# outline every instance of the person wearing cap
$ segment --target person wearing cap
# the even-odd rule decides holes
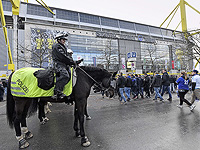
[[[56,71],[56,82],[54,90],[54,95],[51,97],[54,99],[61,99],[65,97],[66,96],[63,92],[64,87],[68,82],[70,79],[70,66],[75,65],[76,65],[72,57],[71,58],[67,52],[67,49],[65,45],[65,43],[67,39],[68,34],[57,34],[55,38],[57,41],[58,42],[54,44],[52,48],[52,57],[54,65],[54,67]]]
[[[73,51],[71,49],[67,49],[68,56],[69,55],[72,59]],[[81,60],[75,61],[76,65],[79,65],[83,60],[84,59],[79,59]]]
[[[193,77],[192,75],[192,90],[193,92],[192,97],[191,104],[193,104],[196,98],[199,99],[200,99],[200,76],[198,75],[198,71],[197,70],[193,70],[192,73]]]
[[[70,57],[72,57],[73,53],[74,52],[70,49],[67,49],[67,52]]]

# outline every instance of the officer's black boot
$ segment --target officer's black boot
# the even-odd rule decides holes
[[[64,99],[62,98],[66,97],[66,95],[60,91],[56,90],[54,90],[54,95],[51,97],[54,99]]]

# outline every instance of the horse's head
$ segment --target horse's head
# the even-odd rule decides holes
[[[80,72],[84,72],[85,75],[92,80],[94,84],[94,88],[96,92],[103,90],[107,92],[107,94],[110,98],[114,96],[114,89],[112,85],[112,82],[115,81],[115,76],[117,73],[116,71],[113,75],[106,70],[101,68],[96,67],[82,66],[78,69],[83,70]]]
[[[108,78],[104,78],[102,81],[102,85],[105,89],[106,87],[105,93],[107,97],[112,98],[114,96],[115,92],[116,82],[116,78],[115,77],[118,71],[117,71],[112,74],[114,75],[112,75]]]

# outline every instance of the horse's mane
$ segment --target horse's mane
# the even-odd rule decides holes
[[[100,68],[96,67],[88,66],[80,66],[84,71],[89,72],[101,72],[105,74],[103,75],[107,75],[110,76],[111,74],[105,69]]]

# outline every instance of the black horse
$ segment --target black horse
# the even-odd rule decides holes
[[[109,88],[113,75],[107,71],[107,70],[95,67],[91,67],[81,66],[76,69],[77,79],[76,85],[73,88],[73,89],[72,93],[70,97],[75,102],[75,106],[74,117],[75,115],[74,126],[75,133],[76,137],[81,136],[81,145],[84,146],[89,146],[90,144],[89,140],[88,139],[85,135],[84,126],[84,115],[87,114],[86,109],[87,103],[87,99],[89,96],[91,88],[95,83],[101,83],[101,88]],[[43,103],[46,101],[55,102],[51,97],[43,97],[32,98],[20,97],[12,96],[11,91],[11,82],[12,74],[9,78],[8,82],[7,103],[7,117],[9,124],[12,129],[14,125],[16,136],[17,140],[18,138],[19,144],[19,148],[25,148],[29,146],[27,139],[33,137],[33,134],[29,131],[27,127],[26,120],[27,116],[36,112],[38,104],[38,98],[41,100],[39,101]],[[65,102],[65,98],[60,100],[56,101],[57,102],[62,103],[60,102]],[[78,124],[78,120],[79,122],[80,129],[79,131]],[[44,106],[39,106],[42,108]]]

